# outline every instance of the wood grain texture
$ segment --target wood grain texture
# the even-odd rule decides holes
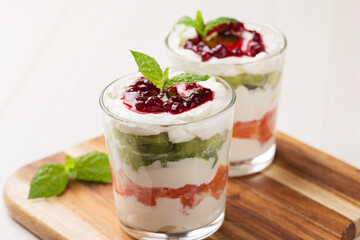
[[[260,173],[244,177],[230,178],[229,183],[225,222],[217,232],[208,238],[210,240],[237,239],[344,239],[349,240],[360,235],[360,203],[359,199],[360,181],[360,174],[359,170],[281,133],[277,133],[277,152],[274,164]],[[16,171],[8,180],[5,186],[4,195],[6,205],[12,217],[42,239],[131,239],[119,226],[114,204],[111,184],[90,184],[82,182],[70,181],[67,191],[59,197],[55,197],[44,200],[26,200],[29,187],[29,182],[39,166],[46,162],[64,162],[65,155],[76,156],[93,150],[106,151],[103,137],[98,137],[62,152],[30,164]]]

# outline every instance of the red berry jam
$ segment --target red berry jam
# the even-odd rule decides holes
[[[135,84],[129,86],[126,90],[123,96],[124,104],[130,109],[137,112],[146,113],[161,113],[168,112],[174,114],[179,114],[194,108],[208,101],[213,100],[213,93],[210,89],[202,87],[195,83],[180,83],[170,87],[163,92],[150,81],[142,76]]]
[[[246,29],[243,23],[239,22],[229,22],[217,26],[208,32],[206,37],[204,39],[199,33],[196,38],[189,39],[185,42],[184,47],[185,49],[189,49],[193,51],[197,54],[201,56],[203,62],[208,61],[211,57],[221,58],[232,57],[230,56],[240,57],[245,56],[252,57],[256,56],[259,52],[265,52],[265,47],[261,36],[258,32]],[[244,38],[246,34],[248,37]]]

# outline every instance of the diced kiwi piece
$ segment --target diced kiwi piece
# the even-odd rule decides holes
[[[199,143],[199,139],[196,138],[192,140],[191,141],[179,143],[174,145],[173,152],[176,153],[180,154],[180,156],[185,156],[183,157],[197,155],[200,155],[195,153],[201,153],[202,151],[202,147]]]
[[[140,136],[132,135],[128,134],[128,139],[130,144],[142,145],[146,145],[150,144],[151,145],[168,146],[170,142],[169,141],[168,134],[164,132],[157,135]]]
[[[227,81],[228,81],[231,86],[235,89],[241,85],[248,85],[260,87],[263,86],[266,82],[266,76],[265,76],[262,74],[252,74],[245,73],[234,76],[228,77],[222,77]]]
[[[157,135],[142,136],[132,135],[134,134],[119,133],[118,135],[118,139],[121,145],[126,147],[135,153],[142,154],[146,154],[150,153],[159,154],[166,153],[172,149],[172,144],[169,140],[167,133],[161,133]]]
[[[273,89],[276,87],[280,79],[281,75],[281,71],[277,70],[274,71],[269,73],[267,79],[267,83],[271,85]]]

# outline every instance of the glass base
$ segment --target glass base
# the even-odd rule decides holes
[[[145,240],[164,239],[171,239],[194,240],[199,240],[209,236],[219,229],[223,222],[225,216],[224,211],[214,220],[214,221],[203,227],[193,230],[187,232],[175,233],[158,233],[150,232],[134,228],[124,225],[120,223],[122,227],[128,234],[137,239]]]
[[[229,176],[231,177],[238,176],[242,176],[247,175],[258,172],[264,169],[271,164],[274,158],[276,148],[276,144],[274,143],[270,148],[260,155],[255,157],[251,159],[230,162]]]

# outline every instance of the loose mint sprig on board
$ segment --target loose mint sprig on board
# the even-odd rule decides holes
[[[145,54],[138,52],[130,50],[138,66],[139,70],[144,76],[146,78],[154,84],[158,88],[162,91],[173,85],[180,83],[195,83],[200,81],[204,81],[208,80],[211,76],[201,74],[183,73],[175,76],[169,79],[168,74],[169,68],[165,68],[164,73],[155,59]]]
[[[239,21],[233,18],[221,17],[218,18],[209,22],[209,23],[205,25],[203,19],[202,15],[200,11],[197,11],[197,14],[195,20],[187,16],[183,16],[176,24],[185,24],[183,25],[194,27],[199,34],[203,37],[206,37],[207,33],[212,29],[215,27],[224,23],[233,22],[239,22]]]
[[[110,168],[107,155],[96,151],[74,158],[66,156],[65,165],[58,163],[51,163],[43,164],[38,170],[32,179],[30,185],[30,189],[28,197],[29,199],[40,198],[46,198],[60,194],[65,191],[68,183],[68,179],[69,175],[73,179],[91,182],[109,182],[111,178]]]

